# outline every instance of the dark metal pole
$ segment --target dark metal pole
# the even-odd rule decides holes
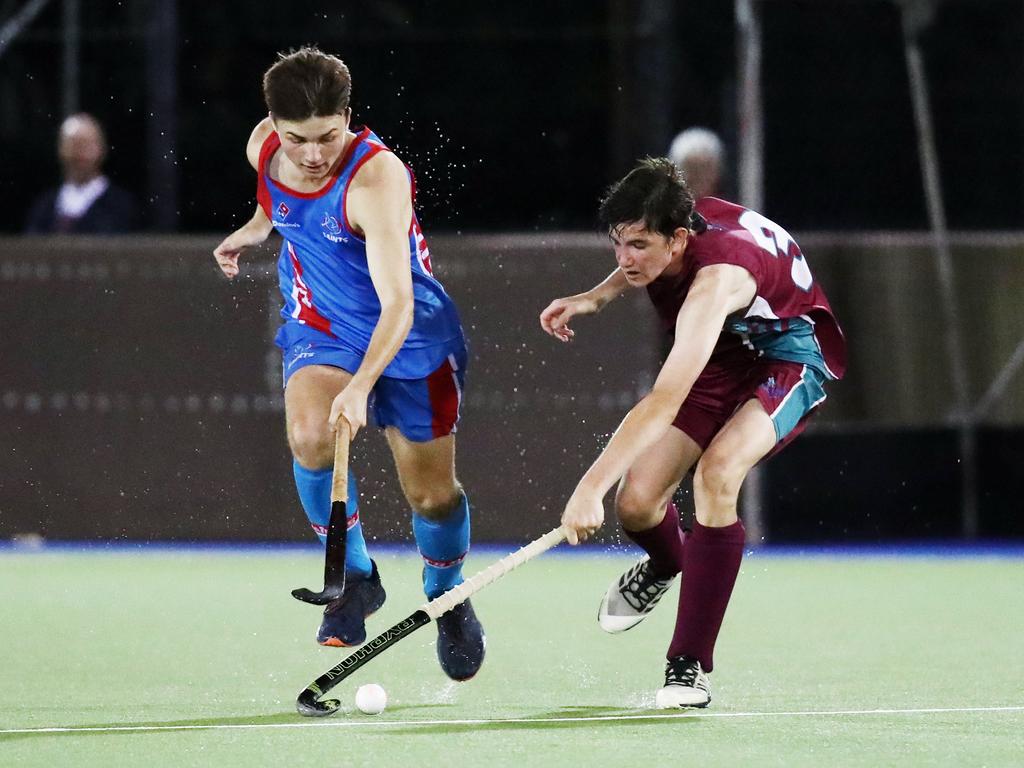
[[[162,231],[173,231],[177,229],[179,217],[179,165],[176,151],[177,115],[177,0],[151,0],[149,7],[149,18],[147,28],[147,51],[146,68],[148,109],[147,142],[149,163],[148,196],[150,221],[155,229]]]
[[[49,3],[49,0],[30,0],[16,13],[9,18],[0,29],[0,59],[6,50],[24,30]]]
[[[609,0],[608,29],[608,41],[610,52],[609,104],[610,108],[610,133],[607,180],[610,181],[616,178],[630,165],[630,124],[631,120],[629,50],[630,39],[627,33],[630,28],[630,16],[628,0]]]
[[[941,294],[946,344],[953,382],[955,406],[952,416],[957,429],[961,476],[962,533],[968,539],[976,538],[978,533],[976,438],[969,400],[967,377],[961,334],[962,325],[955,288],[955,280],[941,185],[926,75],[918,40],[919,34],[931,21],[935,6],[931,0],[903,0],[900,2],[905,54],[918,137],[919,155]]]
[[[763,139],[763,124],[764,120],[761,81],[762,41],[759,3],[755,0],[736,0],[735,10],[738,33],[738,68],[739,156],[738,160],[739,190],[739,202],[752,209],[762,211],[764,207]]]
[[[80,0],[64,0],[63,7],[63,23],[64,45],[63,70],[63,113],[65,117],[77,113],[80,109],[80,39],[81,35],[80,24]]]
[[[673,27],[675,3],[671,0],[642,0],[637,18],[637,33],[641,45],[634,47],[634,86],[638,97],[639,113],[636,155],[665,156],[673,135],[672,106],[679,96],[675,92],[673,74],[676,68],[676,38]]]
[[[608,34],[611,53],[611,130],[609,179],[616,178],[629,169],[637,158],[644,155],[664,155],[674,129],[670,123],[674,93],[673,74],[676,68],[676,41],[673,33],[674,3],[670,0],[610,0]]]
[[[762,43],[759,0],[735,0],[734,8],[737,32],[738,116],[738,154],[739,202],[753,210],[764,211],[763,134],[764,117],[761,82]],[[749,546],[756,547],[766,543],[769,534],[766,516],[764,468],[755,465],[743,484],[740,504]]]

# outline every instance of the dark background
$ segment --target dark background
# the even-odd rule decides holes
[[[0,540],[30,534],[59,539],[265,541],[310,539],[294,490],[284,433],[279,354],[272,344],[280,304],[271,243],[245,260],[240,278],[225,281],[208,258],[215,236],[135,238],[0,238],[0,288],[19,298],[23,311],[6,312],[0,337]],[[600,235],[442,236],[430,240],[439,276],[458,304],[470,343],[470,361],[458,441],[459,476],[473,499],[475,541],[525,541],[554,526],[568,495],[629,408],[649,389],[660,355],[652,308],[642,291],[634,291],[578,324],[575,343],[562,345],[540,333],[536,313],[551,299],[597,281],[607,273],[612,258]],[[941,419],[949,404],[947,366],[934,350],[902,381],[886,362],[897,345],[871,328],[900,325],[887,313],[885,294],[865,288],[876,258],[898,266],[917,255],[820,249],[813,265],[850,333],[851,375],[837,384],[806,433],[764,466],[763,533],[771,543],[954,539],[963,536],[957,432]],[[977,539],[1024,538],[1021,403],[1019,394],[1010,397],[1003,417],[978,429]],[[383,437],[371,426],[360,433],[351,451],[368,536],[385,540],[408,539],[408,514]],[[961,284],[967,296],[984,289],[994,255]],[[922,306],[933,289],[920,279],[910,290]],[[899,405],[907,386],[918,403],[910,414]],[[915,333],[931,328],[925,318],[907,321]],[[602,541],[618,540],[618,527],[605,525]],[[981,368],[983,350],[972,348],[971,369]],[[957,249],[958,263],[978,254]]]
[[[540,335],[536,313],[552,298],[592,284],[612,267],[593,215],[602,190],[643,154],[663,154],[676,131],[697,123],[719,131],[731,153],[727,195],[736,193],[737,45],[732,1],[619,0],[513,4],[387,0],[372,3],[82,2],[80,106],[105,122],[112,147],[107,171],[145,204],[148,236],[92,240],[0,237],[0,284],[6,309],[0,321],[0,538],[36,533],[55,538],[263,540],[309,538],[294,496],[282,426],[278,355],[271,343],[278,305],[270,247],[233,283],[222,280],[208,257],[219,238],[251,214],[256,184],[243,151],[251,128],[264,114],[259,80],[278,52],[309,42],[342,56],[353,71],[355,121],[372,126],[417,171],[420,211],[441,278],[458,303],[473,348],[460,442],[460,475],[473,494],[479,539],[529,538],[553,522],[576,480],[657,370],[659,350],[645,302],[617,302],[568,349]],[[851,340],[851,369],[806,435],[766,466],[763,500],[769,542],[941,539],[962,536],[961,471],[941,297],[926,216],[898,8],[893,2],[762,0],[766,213],[798,235]],[[955,236],[952,256],[970,402],[978,402],[1021,344],[1024,241],[1019,231],[1024,205],[1024,4],[1002,0],[946,1],[922,38],[949,225],[974,232]],[[18,233],[32,197],[59,179],[55,147],[62,102],[63,0],[54,0],[0,58],[0,233]],[[978,427],[978,538],[1021,537],[1024,396],[1018,375]],[[407,512],[380,437],[369,430],[354,452],[371,537],[407,538]],[[0,0],[0,25],[24,4]],[[161,49],[170,69],[153,68]],[[890,238],[883,229],[916,230]]]
[[[247,135],[264,113],[259,80],[277,52],[308,42],[344,57],[353,72],[355,121],[369,124],[414,167],[420,183],[421,216],[428,231],[589,229],[601,190],[641,154],[665,154],[671,137],[683,127],[701,123],[723,134],[735,166],[737,49],[732,1],[648,2],[561,0],[557,4],[391,0],[375,2],[179,2],[173,44],[177,85],[172,94],[155,94],[145,65],[157,0],[81,3],[81,107],[104,121],[112,144],[108,173],[147,203],[149,228],[160,229],[170,205],[180,231],[225,231],[250,214],[255,179],[243,156]],[[919,228],[927,226],[897,6],[887,1],[843,2],[772,0],[763,3],[766,213],[792,230]],[[1014,0],[946,1],[922,38],[950,224],[953,228],[1014,228],[1024,210],[1024,5]],[[61,116],[61,2],[53,2],[0,59],[0,231],[17,232],[32,198],[60,176],[53,149]],[[165,158],[145,119],[161,95],[174,100],[176,119],[166,127],[177,150]],[[176,170],[179,187],[176,201],[152,181],[161,162]],[[22,2],[0,0],[0,20],[9,17]]]

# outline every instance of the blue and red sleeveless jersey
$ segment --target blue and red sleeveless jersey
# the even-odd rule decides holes
[[[766,358],[795,362],[812,366],[831,379],[843,378],[847,363],[846,342],[823,290],[813,279],[805,258],[795,241],[784,229],[759,213],[717,198],[707,197],[696,201],[695,210],[705,219],[706,227],[691,237],[684,253],[684,269],[677,275],[658,278],[646,287],[659,315],[663,329],[673,335],[677,315],[699,270],[713,264],[731,264],[745,268],[756,281],[757,293],[748,310],[728,317],[712,356],[712,361],[749,351]]]
[[[292,190],[269,176],[269,163],[281,145],[279,135],[272,131],[262,146],[259,160],[257,197],[261,208],[284,239],[278,262],[280,288],[285,302],[281,314],[286,321],[278,334],[278,342],[287,345],[289,334],[298,324],[316,328],[364,354],[382,310],[369,274],[365,240],[355,232],[346,215],[346,197],[352,181],[360,167],[379,152],[390,151],[369,128],[363,128],[352,140],[331,179],[319,191],[308,193]],[[402,379],[427,378],[450,354],[464,344],[461,325],[455,305],[432,273],[429,249],[414,213],[409,228],[409,250],[414,299],[414,324],[401,348],[382,375]]]

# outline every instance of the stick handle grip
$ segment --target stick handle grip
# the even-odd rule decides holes
[[[435,620],[485,587],[531,559],[556,546],[565,540],[565,531],[559,526],[516,551],[504,557],[452,589],[421,607],[431,620]]]
[[[334,464],[331,495],[332,502],[347,502],[349,450],[351,441],[351,426],[345,418],[340,417],[337,424]]]

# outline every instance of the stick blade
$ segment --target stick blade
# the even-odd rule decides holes
[[[340,708],[341,704],[339,700],[335,699],[329,699],[321,702],[317,700],[317,693],[307,687],[299,696],[296,701],[296,709],[299,714],[305,717],[325,717],[333,714]]]
[[[344,586],[328,586],[319,592],[315,592],[307,588],[298,588],[291,591],[292,596],[298,600],[310,604],[321,606],[341,598],[344,593]]]

